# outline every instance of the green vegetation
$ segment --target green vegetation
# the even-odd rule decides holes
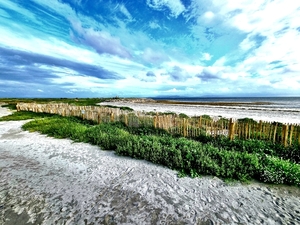
[[[295,143],[293,145],[285,147],[281,144],[275,143],[269,141],[257,140],[252,139],[246,140],[235,139],[231,141],[227,137],[221,136],[214,137],[202,135],[192,139],[200,142],[204,144],[210,144],[216,148],[230,151],[241,152],[245,152],[253,154],[266,155],[274,156],[284,160],[288,160],[294,163],[300,164],[300,148],[299,144]]]
[[[56,115],[52,114],[42,113],[37,113],[26,111],[27,112],[21,111],[23,112],[14,112],[13,114],[2,117],[0,117],[0,121],[14,121],[23,120],[32,119],[37,118],[35,119],[41,118],[52,117]]]
[[[75,141],[87,142],[101,147],[108,150],[115,150],[117,154],[150,161],[154,163],[166,166],[179,172],[179,176],[188,175],[194,177],[202,175],[207,175],[216,176],[224,179],[246,181],[254,179],[264,182],[270,183],[295,185],[300,186],[300,176],[299,153],[294,149],[273,146],[263,141],[230,141],[224,138],[214,139],[203,136],[199,137],[198,140],[192,140],[182,137],[176,138],[163,130],[150,127],[129,128],[121,123],[104,123],[97,125],[79,118],[54,116],[46,118],[34,120],[22,126],[24,130],[37,131],[58,138],[69,138]]]
[[[203,120],[204,119],[211,120],[213,119],[208,115],[202,115]]]
[[[144,114],[152,116],[161,115],[176,115],[176,113],[171,111],[162,112],[150,111],[151,112],[147,112]]]
[[[16,110],[17,108],[16,109],[16,104],[7,104],[0,106],[3,107],[7,108],[11,110]]]
[[[188,119],[189,117],[189,116],[183,113],[180,113],[179,116],[179,118],[183,118]]]
[[[120,106],[106,105],[102,105],[103,107],[114,108],[120,108],[121,110],[128,111],[135,111],[131,108],[126,106]]]
[[[257,121],[256,121],[251,118],[244,118],[243,119],[239,119],[236,121],[240,122],[249,123],[257,124]]]
[[[5,99],[0,99],[0,102],[4,102],[9,105],[15,105],[19,102],[29,103],[33,103],[34,102],[39,104],[52,103],[66,103],[74,105],[83,106],[93,106],[97,104],[98,103],[106,101],[110,99],[111,98],[35,98],[31,99],[23,98],[13,98],[7,99],[3,98]]]

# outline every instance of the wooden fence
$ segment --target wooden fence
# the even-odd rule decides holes
[[[24,111],[41,112],[54,114],[58,114],[64,116],[74,116],[89,120],[92,120],[98,123],[107,122],[114,122],[119,121],[124,123],[130,127],[146,127],[150,126],[167,130],[171,133],[185,136],[186,137],[195,137],[201,135],[210,135],[216,137],[221,135],[226,136],[232,140],[236,138],[247,140],[248,139],[254,139],[271,141],[275,143],[281,143],[287,146],[296,142],[300,144],[300,128],[299,124],[284,124],[277,122],[265,122],[261,121],[257,122],[250,119],[239,120],[219,118],[217,121],[207,116],[184,117],[176,114],[165,114],[161,113],[151,114],[145,112],[133,111],[134,112],[119,109],[100,106],[76,106],[63,103],[53,104],[19,103],[17,103],[17,111]]]

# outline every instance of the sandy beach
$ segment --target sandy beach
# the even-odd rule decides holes
[[[300,188],[281,186],[272,186],[259,183],[243,184],[228,184],[215,177],[189,178],[178,178],[177,172],[145,161],[116,156],[113,151],[103,151],[99,147],[83,143],[74,143],[69,140],[51,138],[41,134],[22,131],[21,126],[27,121],[14,121],[10,122],[0,122],[0,224],[6,225],[25,224],[117,224],[279,224],[300,224]],[[7,110],[0,107],[0,116],[8,114]]]
[[[98,104],[101,105],[124,106],[132,108],[136,111],[153,112],[173,112],[178,114],[183,113],[189,116],[193,116],[208,115],[216,118],[221,117],[237,119],[242,118],[251,118],[257,121],[261,120],[263,121],[289,123],[295,123],[300,124],[300,109],[282,108],[277,108],[265,107],[257,105],[256,106],[252,105],[247,106],[247,105],[242,106],[238,105],[224,106],[200,105],[190,104],[167,104],[151,102],[143,103],[138,102],[122,101],[116,101],[112,102],[105,102]]]

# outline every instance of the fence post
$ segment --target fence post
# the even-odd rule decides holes
[[[229,127],[229,139],[232,140],[234,139],[235,127],[235,123],[234,123],[232,118],[230,118]]]
[[[246,123],[244,129],[245,127],[245,137],[244,137],[246,141],[248,138],[248,133],[249,127],[249,123]]]
[[[278,123],[276,123],[274,130],[273,139],[273,143],[275,143],[276,139],[276,135]]]
[[[286,147],[287,146],[288,134],[288,129],[289,131],[288,125],[283,125],[282,136],[282,144]]]
[[[292,139],[293,135],[294,127],[292,124],[290,130],[289,145],[292,145]]]
[[[259,123],[259,138],[261,141],[262,135],[262,120],[260,120]]]
[[[298,132],[298,142],[300,146],[300,126],[298,124],[297,128]]]
[[[110,122],[114,122],[114,114],[113,111],[110,115]]]
[[[101,112],[98,111],[97,113],[98,115],[97,114],[98,120],[98,124],[102,123],[101,122]]]
[[[153,124],[154,128],[157,128],[157,116],[154,116],[153,119]]]
[[[161,123],[161,116],[157,116],[158,128],[162,128]]]
[[[199,119],[199,127],[201,130],[202,124],[202,116],[200,116]]]
[[[126,113],[124,116],[124,122],[127,127],[128,125],[128,117]]]
[[[183,118],[183,136],[186,137],[187,135],[187,127],[186,118]]]

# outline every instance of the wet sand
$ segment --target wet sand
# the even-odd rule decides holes
[[[228,184],[215,177],[189,178],[178,178],[177,172],[145,161],[116,156],[113,151],[103,151],[98,147],[83,143],[74,143],[70,140],[50,138],[40,134],[22,131],[21,126],[27,121],[14,121],[10,122],[0,122],[0,224],[6,225],[17,224],[138,224],[300,224],[300,188],[281,186],[273,186],[257,183],[245,185],[239,183],[233,184]]]

